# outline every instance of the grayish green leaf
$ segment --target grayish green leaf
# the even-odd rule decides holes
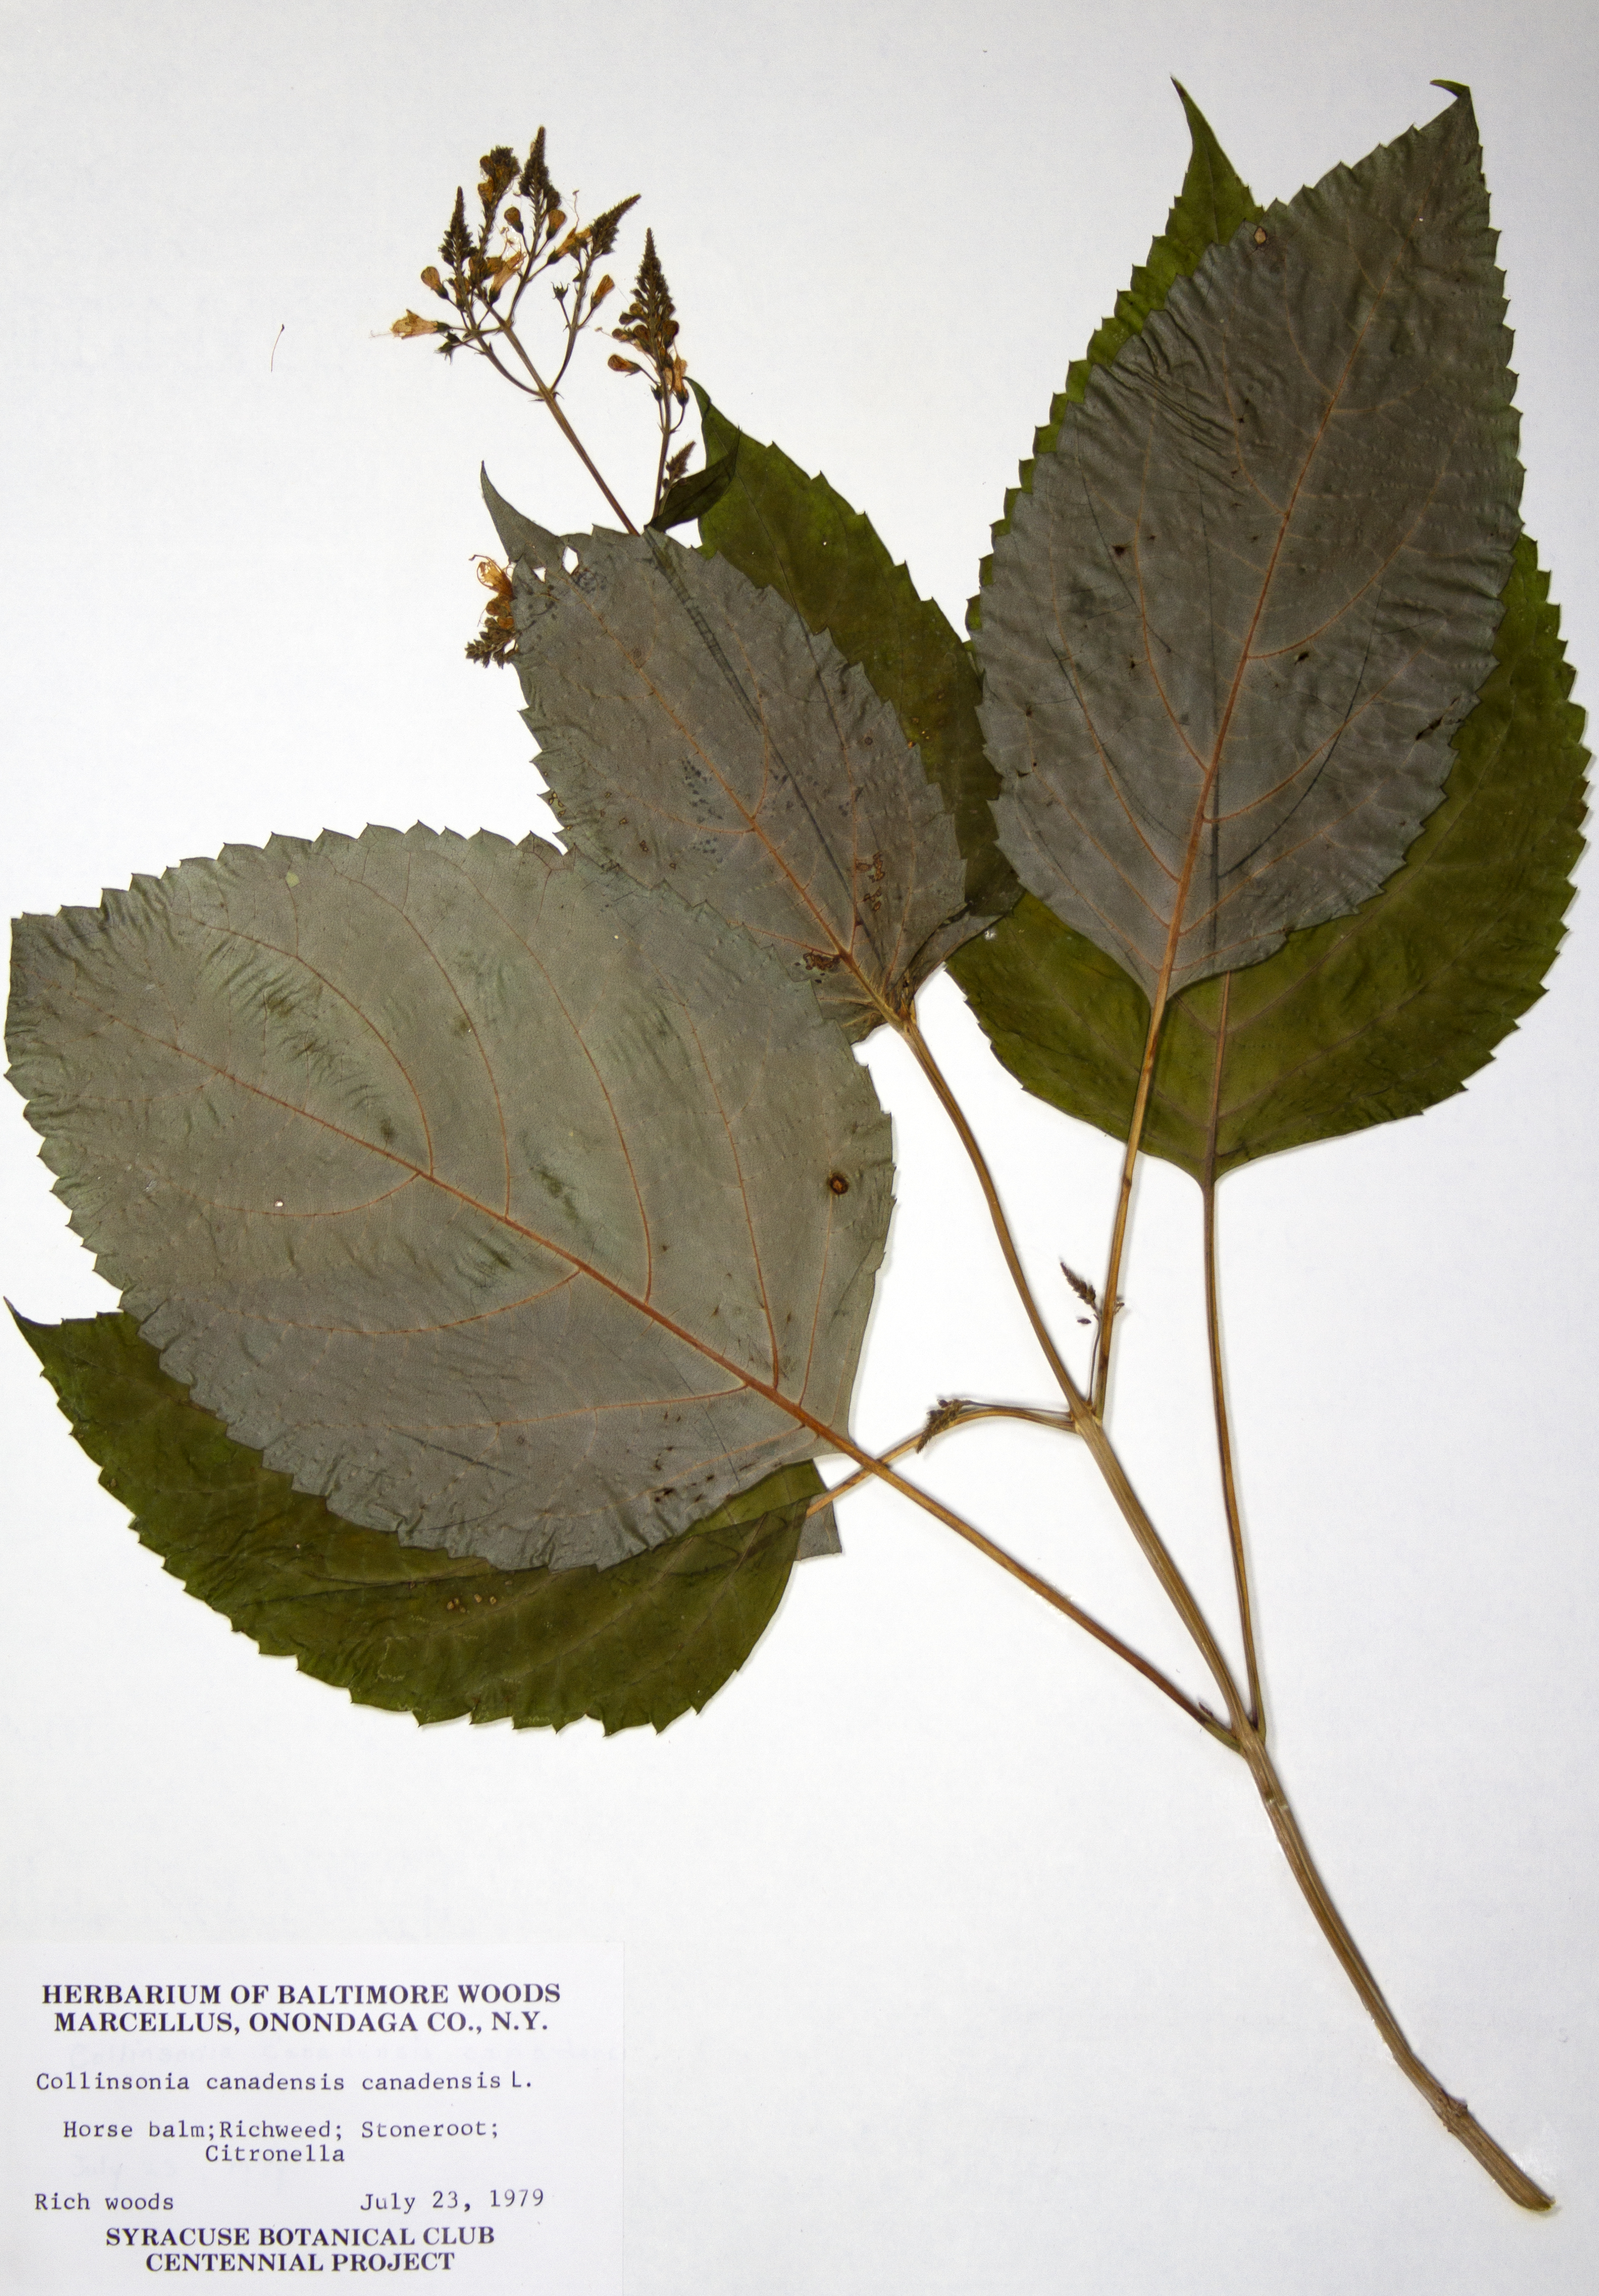
[[[1020,465],[1017,487],[1007,490],[1002,516],[992,529],[995,540],[1009,530],[1017,496],[1030,490],[1037,459],[1055,448],[1069,405],[1082,401],[1094,367],[1110,365],[1125,343],[1142,330],[1152,311],[1162,308],[1176,279],[1191,276],[1209,246],[1230,239],[1242,222],[1257,218],[1260,209],[1220,146],[1209,123],[1180,82],[1174,82],[1191,133],[1192,150],[1182,186],[1144,263],[1135,266],[1128,287],[1119,293],[1113,311],[1096,329],[1083,357],[1070,362],[1063,389],[1054,397],[1047,419],[1035,432],[1032,455]],[[973,633],[982,625],[981,589],[967,607],[967,628]],[[991,579],[994,562],[991,554],[980,562],[980,579],[984,586]]]
[[[1274,955],[1230,980],[1197,982],[1168,1006],[1141,1144],[1201,1179],[1287,1148],[1417,1113],[1464,1086],[1538,995],[1562,936],[1572,867],[1580,851],[1587,753],[1554,607],[1529,537],[1520,538],[1495,646],[1496,667],[1456,740],[1447,791],[1399,868],[1356,913],[1293,934]],[[954,969],[1001,1059],[1031,1092],[1125,1140],[1148,1031],[1149,1002],[1125,972],[1037,902],[1027,898],[990,939],[964,950]]]
[[[563,835],[575,849],[648,886],[669,885],[690,902],[707,902],[775,950],[791,973],[810,981],[850,1036],[862,1036],[908,1001],[944,954],[947,928],[965,909],[964,866],[952,820],[890,705],[824,632],[812,630],[775,590],[757,586],[724,558],[707,559],[660,535],[554,537],[513,511],[485,483],[486,495],[515,570],[516,662]]]
[[[696,382],[706,452],[718,454],[732,472],[731,483],[700,514],[701,548],[727,559],[754,584],[776,590],[813,631],[824,632],[849,660],[861,665],[877,693],[892,705],[925,770],[944,796],[964,858],[966,908],[929,949],[949,953],[1013,906],[1021,890],[997,844],[992,806],[1000,783],[986,755],[977,709],[981,688],[974,660],[935,603],[919,596],[904,563],[897,563],[869,522],[821,474],[810,475],[781,450],[734,426]]]
[[[15,931],[12,1069],[74,1223],[173,1375],[241,1441],[351,1521],[512,1568],[610,1564],[686,1529],[734,1493],[819,1447],[814,1424],[844,1418],[890,1206],[890,1128],[837,1030],[745,934],[543,847],[414,830],[232,849]]]
[[[1390,875],[1438,800],[1450,765],[1450,740],[1485,678],[1515,535],[1519,480],[1503,299],[1470,103],[1461,99],[1433,122],[1280,205],[1210,250],[1072,406],[996,548],[978,643],[985,674],[983,723],[1005,788],[996,808],[1002,843],[1027,887],[1156,994],[1267,957],[1292,930],[1348,913]]]
[[[195,1596],[224,1614],[267,1654],[293,1656],[304,1672],[348,1691],[355,1702],[414,1713],[421,1723],[456,1717],[559,1728],[587,1714],[611,1731],[651,1723],[658,1729],[710,1699],[747,1657],[775,1611],[821,1481],[810,1462],[780,1469],[693,1528],[610,1569],[501,1570],[481,1560],[421,1549],[337,1519],[321,1499],[298,1494],[165,1375],[128,1316],[114,1314],[49,1326],[16,1318],[104,1488],[132,1512],[134,1530]]]

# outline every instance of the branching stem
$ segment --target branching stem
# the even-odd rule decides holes
[[[1093,1450],[1103,1446],[1105,1476],[1130,1526],[1224,1692],[1234,1745],[1249,1767],[1286,1860],[1319,1926],[1397,2062],[1450,2131],[1517,2204],[1538,2211],[1553,2206],[1551,2197],[1523,2172],[1471,2114],[1464,2102],[1447,2093],[1411,2046],[1320,1877],[1259,1728],[1251,1722],[1242,1694],[1198,1607],[1143,1513],[1098,1420],[1090,1415],[1079,1420],[1079,1431]]]
[[[1029,1406],[978,1403],[961,1400],[935,1409],[920,1430],[876,1456],[886,1464],[925,1448],[930,1441],[956,1427],[983,1419],[1005,1418],[1041,1424],[1063,1432],[1074,1432],[1069,1414],[1052,1412]],[[872,1479],[870,1470],[859,1469],[813,1501],[808,1513],[815,1513]]]
[[[1060,1354],[1029,1283],[993,1177],[969,1122],[913,1017],[900,1021],[901,1030],[965,1148],[981,1188],[1008,1268],[1046,1360],[1066,1401],[1075,1431],[1084,1438],[1101,1473],[1139,1546],[1225,1696],[1237,1697],[1230,1670],[1199,1603],[1142,1505],[1103,1428]]]
[[[1250,1720],[1241,1692],[1193,1597],[1144,1513],[1101,1425],[1078,1396],[1078,1431],[1095,1453],[1113,1496],[1222,1689],[1231,1727],[1189,1697],[1157,1669],[1045,1580],[939,1501],[897,1473],[886,1458],[876,1458],[818,1423],[817,1431],[866,1476],[875,1477],[943,1522],[1126,1661],[1247,1765],[1286,1861],[1315,1919],[1397,2062],[1443,2123],[1514,2202],[1538,2212],[1553,2206],[1551,2196],[1528,2177],[1473,2116],[1464,2101],[1447,2091],[1411,2046],[1320,1875],[1260,1732]],[[913,1436],[896,1447],[901,1456],[921,1439]]]
[[[1011,1279],[1067,1407],[1063,1415],[1025,1406],[964,1406],[939,1425],[933,1420],[879,1457],[801,1412],[818,1437],[855,1464],[856,1472],[814,1503],[814,1512],[869,1480],[880,1481],[950,1529],[1120,1659],[1246,1763],[1279,1844],[1316,1923],[1398,2065],[1443,2122],[1514,2202],[1531,2210],[1547,2210],[1554,2203],[1416,2055],[1322,1880],[1267,1748],[1264,1712],[1226,1404],[1218,1300],[1215,1201],[1219,1102],[1231,977],[1224,976],[1202,1187],[1207,1326],[1220,1470],[1246,1666],[1247,1701],[1199,1603],[1136,1493],[1103,1424],[1134,1177],[1167,1003],[1169,959],[1153,999],[1123,1160],[1088,1395],[1073,1380],[1030,1287],[987,1159],[912,1013],[884,1013],[904,1038],[957,1134],[980,1185]],[[1228,1718],[1226,1723],[1070,1598],[939,1500],[898,1473],[892,1464],[946,1429],[980,1417],[1029,1418],[1082,1437],[1116,1505],[1220,1692]],[[499,325],[541,398],[628,533],[637,533],[507,321]],[[655,496],[659,506],[668,437],[664,429]],[[516,383],[485,340],[480,345],[498,371]]]
[[[508,320],[501,320],[496,331],[507,340],[530,377],[535,395],[539,397],[603,495],[627,532],[636,534],[639,531],[605,480],[560,405],[554,389],[543,381]],[[498,372],[513,381],[483,338],[482,347]]]
[[[845,1435],[805,1414],[801,1414],[829,1446],[855,1462],[862,1475],[878,1480],[946,1525],[1126,1662],[1234,1752],[1239,1751],[1235,1735],[1211,1710],[1193,1700],[1153,1665],[1053,1586],[937,1498],[898,1473],[886,1458],[871,1455]],[[913,1437],[898,1447],[901,1456],[921,1439]],[[840,1487],[827,1496],[836,1496]]]
[[[1534,2211],[1547,2210],[1554,2202],[1477,2121],[1463,2100],[1448,2093],[1414,2052],[1324,1885],[1267,1748],[1222,1385],[1214,1274],[1214,1168],[1221,1054],[1218,1044],[1206,1188],[1208,1296],[1218,1429],[1250,1687],[1248,1703],[1195,1597],[1136,1496],[1096,1410],[1077,1387],[1055,1349],[1027,1282],[988,1168],[964,1113],[914,1023],[903,1030],[973,1163],[1014,1283],[1067,1402],[1072,1428],[1083,1439],[1138,1545],[1219,1688],[1231,1727],[1226,1727],[1095,1623],[1088,1628],[1174,1697],[1247,1765],[1285,1858],[1316,1923],[1398,2065],[1449,2130],[1514,2202]],[[1109,1314],[1113,1306],[1137,1140],[1147,1103],[1165,998],[1155,1000],[1128,1142],[1110,1273],[1103,1298],[1095,1390],[1102,1407],[1109,1359]],[[978,1535],[974,1542],[1030,1581],[1030,1577]],[[1223,992],[1220,1041],[1225,1042],[1227,984]]]

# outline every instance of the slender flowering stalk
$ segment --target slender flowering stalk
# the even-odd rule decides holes
[[[430,263],[421,272],[422,283],[450,310],[447,319],[425,318],[409,308],[394,323],[390,332],[403,339],[430,338],[447,359],[465,348],[482,356],[506,381],[544,404],[627,531],[637,530],[559,404],[558,394],[579,340],[616,287],[603,262],[614,250],[621,222],[638,201],[636,193],[605,209],[586,226],[577,219],[575,196],[570,212],[548,172],[544,127],[540,127],[520,169],[512,149],[497,145],[481,157],[478,223],[469,222],[463,186],[459,189],[439,251],[444,267]],[[561,348],[557,363],[547,381],[537,366],[518,327],[523,299],[535,280],[547,282],[557,310]],[[480,660],[504,658],[480,650],[470,657]]]
[[[613,335],[637,351],[644,364],[613,353],[608,363],[612,369],[630,375],[648,370],[660,430],[652,519],[660,512],[668,487],[684,475],[691,448],[671,451],[671,443],[684,420],[689,400],[685,361],[676,347],[679,330],[675,303],[655,248],[652,232],[648,230],[633,298]]]

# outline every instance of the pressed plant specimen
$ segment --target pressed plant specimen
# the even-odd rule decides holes
[[[1055,400],[996,527],[963,641],[848,503],[698,394],[704,463],[679,440],[694,390],[652,234],[608,362],[656,412],[642,524],[594,465],[562,397],[581,338],[608,319],[626,200],[584,226],[551,178],[542,128],[524,158],[496,145],[422,276],[441,315],[404,314],[394,332],[483,359],[552,415],[620,523],[561,536],[485,488],[504,555],[480,562],[488,601],[470,659],[515,668],[567,848],[410,829],[236,848],[17,930],[11,1071],[78,1228],[123,1297],[120,1315],[25,1330],[82,1441],[169,1568],[259,1643],[365,1701],[434,1718],[666,1726],[743,1664],[800,1555],[835,1544],[836,1500],[869,1480],[937,1517],[1113,1652],[1247,1767],[1305,1901],[1404,2072],[1513,2201],[1545,2209],[1545,2194],[1414,2052],[1317,1871],[1272,1755],[1235,1482],[1217,1300],[1216,1193],[1225,1174],[1263,1155],[1422,1111],[1462,1086],[1541,990],[1570,896],[1587,764],[1546,583],[1521,525],[1508,338],[1470,98],[1454,88],[1439,117],[1284,203],[1259,208],[1186,97],[1194,156],[1165,231]],[[851,1435],[850,1398],[892,1203],[890,1129],[851,1047],[880,1027],[897,1032],[970,1159],[1053,1395],[931,1398],[923,1423],[879,1454]],[[1230,1540],[1242,1667],[1235,1669],[1116,1448],[1111,1377],[1136,1159],[1174,1161],[1201,1186],[1216,1452]],[[1199,1699],[1001,1542],[919,1486],[910,1455],[975,1419],[1041,1422],[1084,1447],[1211,1680]],[[916,993],[946,964],[1024,1086],[1126,1144],[1103,1274],[1062,1269],[1070,1313],[1035,1295],[974,1130],[917,1022]],[[1057,1324],[1088,1326],[1089,1364],[1074,1371]]]

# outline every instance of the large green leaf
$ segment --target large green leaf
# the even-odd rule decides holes
[[[820,1477],[809,1463],[781,1469],[695,1527],[612,1569],[498,1570],[484,1561],[418,1549],[341,1520],[236,1442],[166,1374],[130,1316],[115,1313],[53,1326],[17,1320],[104,1487],[130,1510],[137,1536],[187,1587],[269,1654],[293,1656],[304,1672],[348,1691],[357,1702],[411,1712],[422,1723],[458,1717],[557,1727],[590,1715],[610,1732],[649,1723],[660,1730],[688,1708],[701,1709],[748,1655],[777,1607]]]
[[[1015,1042],[1015,1052],[1001,1054],[1013,1065],[1037,1027],[1055,1044],[1063,1027],[1078,1033],[1086,1054],[1075,1051],[1068,1060],[1075,1113],[1124,1136],[1130,1096],[1122,1095],[1119,1046],[1128,1013],[1148,1009],[1137,987],[1089,940],[1057,922],[1025,895],[1000,933],[957,951],[949,966],[997,1044]],[[1164,303],[1177,280],[1191,276],[1207,250],[1259,216],[1259,207],[1222,150],[1208,122],[1180,84],[1177,84],[1192,138],[1185,176],[1162,232],[1078,359],[1073,360],[1046,421],[1036,432],[1033,457],[1023,462],[993,533],[996,543],[1009,530],[1015,501],[1031,490],[1037,458],[1054,451],[1069,406],[1082,402],[1093,371],[1108,365]],[[1034,1054],[1029,1063],[1052,1078],[1052,1089],[1024,1080],[1062,1106],[1059,1064]],[[966,623],[974,633],[981,627],[981,591],[970,603]],[[980,578],[986,585],[994,569],[992,554],[980,562]],[[1141,1034],[1134,1072],[1144,1051]]]
[[[484,481],[489,505],[514,569],[515,659],[552,800],[571,847],[651,890],[664,885],[750,932],[816,990],[849,1034],[858,1037],[900,1011],[941,958],[965,906],[962,861],[950,818],[889,705],[825,636],[813,633],[782,596],[663,535],[554,537],[512,508]]]
[[[1083,401],[1093,369],[1111,364],[1125,343],[1141,332],[1151,314],[1163,308],[1176,280],[1191,276],[1210,246],[1228,240],[1244,221],[1256,219],[1260,211],[1249,188],[1237,175],[1207,121],[1180,83],[1175,83],[1191,133],[1191,154],[1183,185],[1144,264],[1135,267],[1129,287],[1119,295],[1112,313],[1097,328],[1083,357],[1070,363],[1063,390],[1054,396],[1046,422],[1036,430],[1032,457],[1021,463],[1018,486],[1007,491],[1004,513],[992,530],[996,541],[1010,529],[1012,510],[1019,496],[1030,492],[1037,458],[1054,450],[1069,406]],[[981,592],[970,602],[966,626],[974,632],[981,627]],[[991,554],[981,562],[979,579],[986,585],[994,566]]]
[[[1350,916],[1293,934],[1275,957],[1231,977],[1216,1136],[1216,1172],[1296,1145],[1418,1112],[1461,1089],[1537,997],[1561,939],[1584,813],[1583,713],[1568,700],[1572,679],[1533,543],[1523,537],[1505,594],[1493,674],[1455,742],[1456,759],[1445,797],[1388,885]],[[1120,968],[1029,897],[991,938],[964,951],[953,968],[1003,1062],[1031,1092],[1122,1139],[1127,1136],[1150,1014],[1146,997]],[[1207,1162],[1222,984],[1209,980],[1186,991],[1168,1008],[1142,1144],[1201,1178]]]
[[[847,660],[860,664],[874,689],[893,709],[953,816],[964,863],[965,915],[961,925],[962,939],[1013,906],[1021,888],[997,845],[991,808],[1000,783],[985,752],[977,711],[981,685],[970,652],[937,604],[918,595],[904,564],[895,562],[870,523],[822,476],[807,473],[779,448],[740,430],[697,386],[708,460],[731,476],[700,518],[702,548],[728,561],[756,585],[778,591],[813,632],[826,634]]]
[[[12,1069],[74,1223],[172,1374],[240,1440],[352,1522],[512,1568],[613,1564],[693,1525],[783,1465],[813,1455],[845,1416],[890,1207],[889,1130],[864,1072],[815,1001],[742,931],[532,841],[439,836],[421,828],[234,849],[14,931]]]
[[[1390,876],[1443,791],[1453,735],[1485,680],[1516,536],[1520,480],[1503,299],[1471,105],[1463,95],[1436,119],[1280,205],[1209,252],[1072,406],[996,548],[977,644],[985,681],[980,718],[1004,786],[996,809],[1002,845],[1028,889],[1123,965],[1156,997],[1270,955],[1291,930],[1348,913]]]

